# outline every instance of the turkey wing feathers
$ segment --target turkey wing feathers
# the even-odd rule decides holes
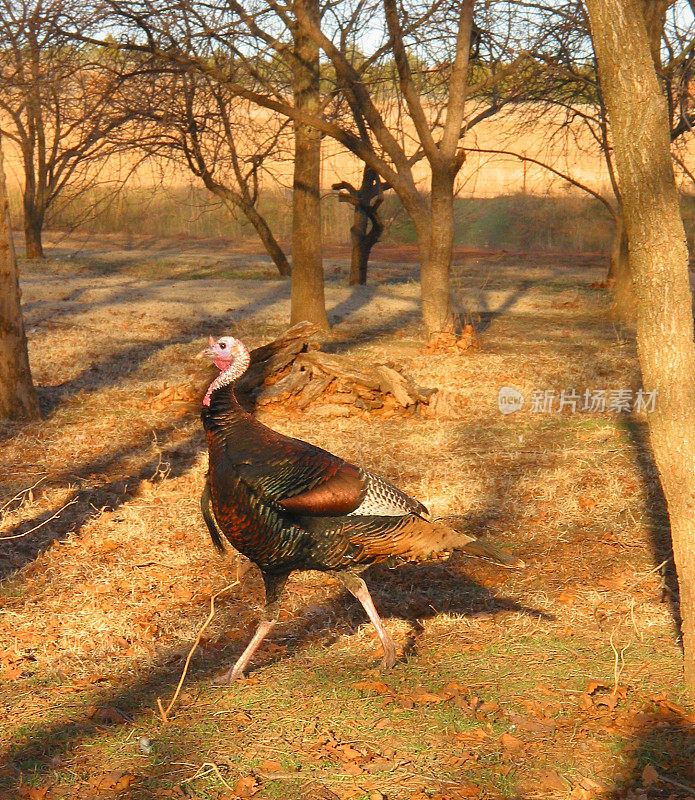
[[[320,516],[339,516],[348,514],[359,507],[365,490],[365,482],[358,468],[348,463],[343,463],[335,474],[307,491],[284,499],[279,501],[279,505],[287,511],[301,515]]]
[[[402,516],[408,514],[429,516],[428,510],[424,505],[381,477],[366,470],[361,470],[365,480],[365,488],[364,495],[360,504],[351,514],[362,516]]]
[[[345,513],[359,505],[361,490],[343,469],[347,465],[339,458],[322,449],[297,439],[278,434],[253,420],[252,429],[241,433],[240,437],[227,436],[225,450],[227,463],[260,498],[277,503],[300,496],[336,478],[335,492],[342,481],[341,494],[344,498],[337,513]],[[317,513],[304,508],[299,501],[296,510],[305,513]]]

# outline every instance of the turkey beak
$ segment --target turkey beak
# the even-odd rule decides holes
[[[209,345],[199,352],[196,356],[197,359],[208,358],[213,358],[214,356],[212,349],[216,343],[215,339],[210,335],[209,338]]]

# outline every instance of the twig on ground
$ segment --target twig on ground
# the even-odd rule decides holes
[[[638,585],[645,579],[652,574],[662,570],[674,557],[671,555],[656,566],[646,572],[641,576],[626,587],[625,591],[629,591],[630,589],[634,588]]]
[[[636,622],[634,614],[635,603],[634,596],[631,600],[630,613],[632,624],[636,634],[643,643],[644,637],[642,633],[638,628]]]
[[[164,709],[161,699],[157,697],[157,703],[161,718],[165,725],[168,724],[168,715],[177,700],[185,679],[192,657],[200,642],[202,635],[214,617],[215,613],[214,603],[215,599],[228,591],[240,583],[240,577],[233,582],[211,596],[210,603],[210,612],[205,622],[199,631],[186,659],[184,667],[178,684],[175,693],[166,709]]]
[[[0,514],[12,503],[20,498],[24,495],[30,492],[46,479],[46,476],[42,476],[41,478],[32,485],[26,488],[21,490],[6,502],[4,504],[0,509]]]
[[[686,791],[690,793],[695,793],[695,787],[686,785],[665,776],[657,772],[657,777],[662,781],[669,784]]]
[[[77,498],[73,498],[72,500],[65,504],[50,517],[39,524],[22,533],[8,536],[0,536],[0,541],[6,541],[21,538],[34,532],[53,520],[62,513],[65,509],[74,504],[77,503]]]
[[[189,778],[185,779],[180,783],[184,784],[187,783],[214,772],[218,778],[226,788],[233,792],[234,790],[232,786],[224,779],[215,763],[211,762],[203,762],[195,774]],[[207,767],[207,771],[203,769]]]
[[[626,651],[630,646],[629,643],[619,651],[614,644],[613,639],[617,629],[617,628],[612,631],[609,642],[614,654],[614,684],[612,692],[613,696],[617,694],[619,687],[619,681],[625,666],[625,660],[624,655]]]

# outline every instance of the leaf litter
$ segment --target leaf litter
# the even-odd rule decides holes
[[[263,587],[253,571],[224,599],[191,660],[185,688],[165,727],[157,715],[156,697],[171,697],[197,633],[207,617],[211,597],[228,583],[238,564],[215,559],[200,521],[197,500],[206,467],[198,419],[184,409],[192,398],[175,387],[191,386],[191,357],[208,331],[209,317],[176,318],[139,330],[131,322],[147,305],[134,297],[104,313],[64,307],[72,326],[51,329],[53,364],[32,352],[38,373],[58,384],[76,380],[77,392],[38,425],[9,428],[0,453],[0,474],[7,475],[0,498],[0,536],[22,536],[0,543],[8,567],[2,588],[0,672],[1,740],[8,756],[0,774],[1,791],[13,797],[297,797],[420,800],[507,796],[592,798],[693,797],[693,711],[683,699],[663,558],[656,565],[652,549],[655,473],[641,469],[649,452],[629,439],[620,418],[523,414],[502,420],[493,403],[500,385],[516,385],[526,393],[539,386],[631,385],[637,374],[633,345],[617,340],[598,292],[571,308],[555,307],[550,282],[559,278],[577,286],[599,274],[599,268],[573,270],[569,264],[534,268],[534,308],[502,314],[468,349],[443,341],[424,351],[416,326],[396,329],[368,340],[369,315],[335,329],[347,353],[369,363],[394,363],[420,385],[439,387],[457,397],[465,411],[463,420],[414,420],[408,431],[389,417],[324,419],[274,408],[260,415],[286,434],[307,438],[394,480],[440,512],[468,512],[472,531],[511,545],[531,566],[522,574],[509,574],[490,564],[454,558],[446,565],[374,571],[368,578],[391,633],[402,645],[401,661],[390,675],[375,671],[375,634],[330,577],[308,574],[292,579],[276,636],[258,655],[250,678],[223,692],[208,685],[212,674],[235,657],[256,620]],[[113,329],[123,330],[129,368],[103,366],[104,384],[80,383],[80,365],[94,353],[113,350]],[[279,334],[282,321],[230,319],[221,312],[214,325],[259,344]],[[521,274],[513,260],[497,269],[499,290],[513,290]],[[475,289],[487,267],[468,264],[460,289]],[[193,320],[183,343],[170,343]],[[580,329],[583,351],[570,346]]]

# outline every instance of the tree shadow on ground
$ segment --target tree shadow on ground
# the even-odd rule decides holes
[[[661,485],[650,442],[646,421],[640,421],[635,416],[621,415],[619,420],[628,437],[639,472],[645,499],[644,507],[647,517],[646,525],[649,535],[654,562],[658,565],[661,578],[662,602],[668,600],[676,630],[680,631],[681,624],[678,585],[677,577],[673,560],[670,523],[666,501]]]
[[[223,326],[229,327],[228,314],[221,317],[212,315],[197,318],[189,324],[181,327],[177,332],[152,342],[139,342],[113,352],[96,363],[86,367],[73,378],[57,386],[38,388],[43,414],[48,415],[79,391],[93,392],[116,385],[126,376],[136,370],[154,354],[166,346],[188,344]],[[276,301],[275,291],[267,291],[263,297],[254,300],[234,312],[236,319],[243,318],[245,313],[262,311]]]
[[[90,520],[106,510],[113,511],[136,495],[143,481],[160,480],[163,468],[170,479],[188,472],[204,446],[202,432],[194,430],[182,438],[178,437],[168,443],[172,433],[181,429],[181,423],[173,422],[148,431],[138,443],[96,456],[44,482],[43,487],[58,487],[79,484],[95,473],[117,473],[112,479],[95,487],[76,488],[61,504],[25,520],[4,532],[0,538],[0,579],[30,563],[55,542],[65,539],[68,535],[79,532]],[[137,458],[142,462],[135,473],[123,474],[122,462]],[[153,441],[166,443],[154,449]]]
[[[495,309],[489,309],[487,297],[484,291],[480,291],[479,298],[481,309],[473,316],[477,316],[479,320],[474,326],[477,333],[481,334],[487,331],[495,320],[512,310],[515,306],[529,291],[533,287],[535,282],[530,280],[523,280],[519,284],[513,291],[511,291],[501,305]]]
[[[692,722],[666,718],[662,715],[646,713],[639,715],[643,718],[634,731],[625,734],[621,749],[628,765],[626,772],[617,779],[608,796],[613,800],[642,800],[658,798],[691,798],[695,797],[695,728]]]
[[[89,703],[77,704],[77,712],[66,712],[59,721],[36,724],[0,756],[0,786],[18,785],[22,775],[58,772],[63,761],[71,762],[76,747],[121,720],[104,723],[94,713],[95,708],[115,708],[129,717],[138,719],[138,726],[157,726],[152,715],[158,697],[167,698],[173,695],[188,648],[179,646],[163,654],[156,665],[142,678],[90,692]],[[387,617],[399,617],[412,621],[417,632],[422,620],[444,611],[465,616],[514,612],[535,617],[546,617],[543,613],[492,593],[445,564],[426,564],[418,567],[406,565],[395,570],[376,568],[366,577],[374,589],[376,603]],[[301,611],[296,619],[279,625],[278,636],[271,637],[276,647],[261,647],[251,674],[289,657],[313,641],[330,645],[338,635],[353,635],[367,619],[352,597],[342,590],[327,602]],[[216,623],[217,630],[224,629],[225,623],[235,631],[233,638],[220,636],[221,649],[214,644],[196,652],[187,680],[188,692],[194,692],[196,682],[205,681],[222,670],[243,649],[254,625],[239,631],[239,614],[248,613],[249,602],[239,597],[222,606],[221,620]],[[179,726],[176,731],[171,731],[166,753],[158,752],[159,759],[184,760],[188,757],[199,759],[199,743],[186,742],[187,736],[196,737]],[[163,770],[148,777],[148,788],[141,787],[137,796],[144,798],[156,797],[158,790],[171,787],[171,780]],[[370,666],[356,658],[353,672],[358,675]],[[38,693],[55,691],[55,687],[38,687]],[[281,646],[282,656],[277,654],[277,642],[288,644]],[[405,647],[412,653],[412,640]],[[332,657],[327,650],[327,662]]]

